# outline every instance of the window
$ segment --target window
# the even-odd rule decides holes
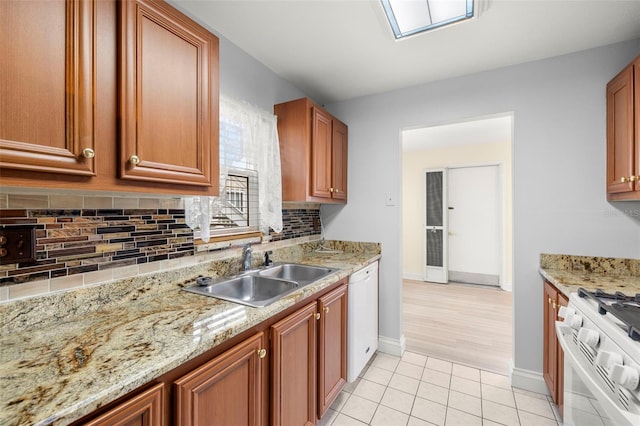
[[[270,228],[277,232],[282,231],[282,213],[281,172],[276,117],[272,114],[243,102],[220,96],[219,156],[220,160],[220,188],[218,197],[185,197],[185,222],[194,230],[199,228],[200,232],[194,232],[195,237],[208,243],[210,235],[227,235],[261,231],[267,235]]]
[[[235,169],[227,173],[225,184],[225,194],[216,201],[212,210],[211,235],[258,231],[258,221],[259,217],[258,204],[258,180],[256,171]]]
[[[410,36],[468,19],[474,17],[474,0],[380,0],[395,37],[397,39]]]

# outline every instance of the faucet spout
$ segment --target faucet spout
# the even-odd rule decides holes
[[[244,247],[242,255],[242,265],[243,271],[246,271],[251,269],[252,254],[252,249],[250,244],[248,244]]]

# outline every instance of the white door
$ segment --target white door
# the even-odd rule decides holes
[[[425,202],[423,236],[424,258],[424,281],[446,283],[448,282],[447,247],[447,215],[446,211],[447,203],[447,193],[446,189],[447,181],[447,176],[446,169],[428,169],[425,171],[424,190]]]
[[[449,280],[463,282],[499,286],[502,267],[502,244],[501,181],[499,165],[484,165],[448,169],[448,206]]]

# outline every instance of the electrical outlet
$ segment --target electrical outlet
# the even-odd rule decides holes
[[[35,246],[36,241],[34,225],[20,225],[14,226],[4,225],[0,227],[0,264],[6,264],[24,262],[35,262],[36,251]]]

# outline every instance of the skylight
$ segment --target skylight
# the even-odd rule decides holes
[[[474,14],[473,0],[381,0],[382,5],[386,14],[396,39],[406,37],[471,18]]]

